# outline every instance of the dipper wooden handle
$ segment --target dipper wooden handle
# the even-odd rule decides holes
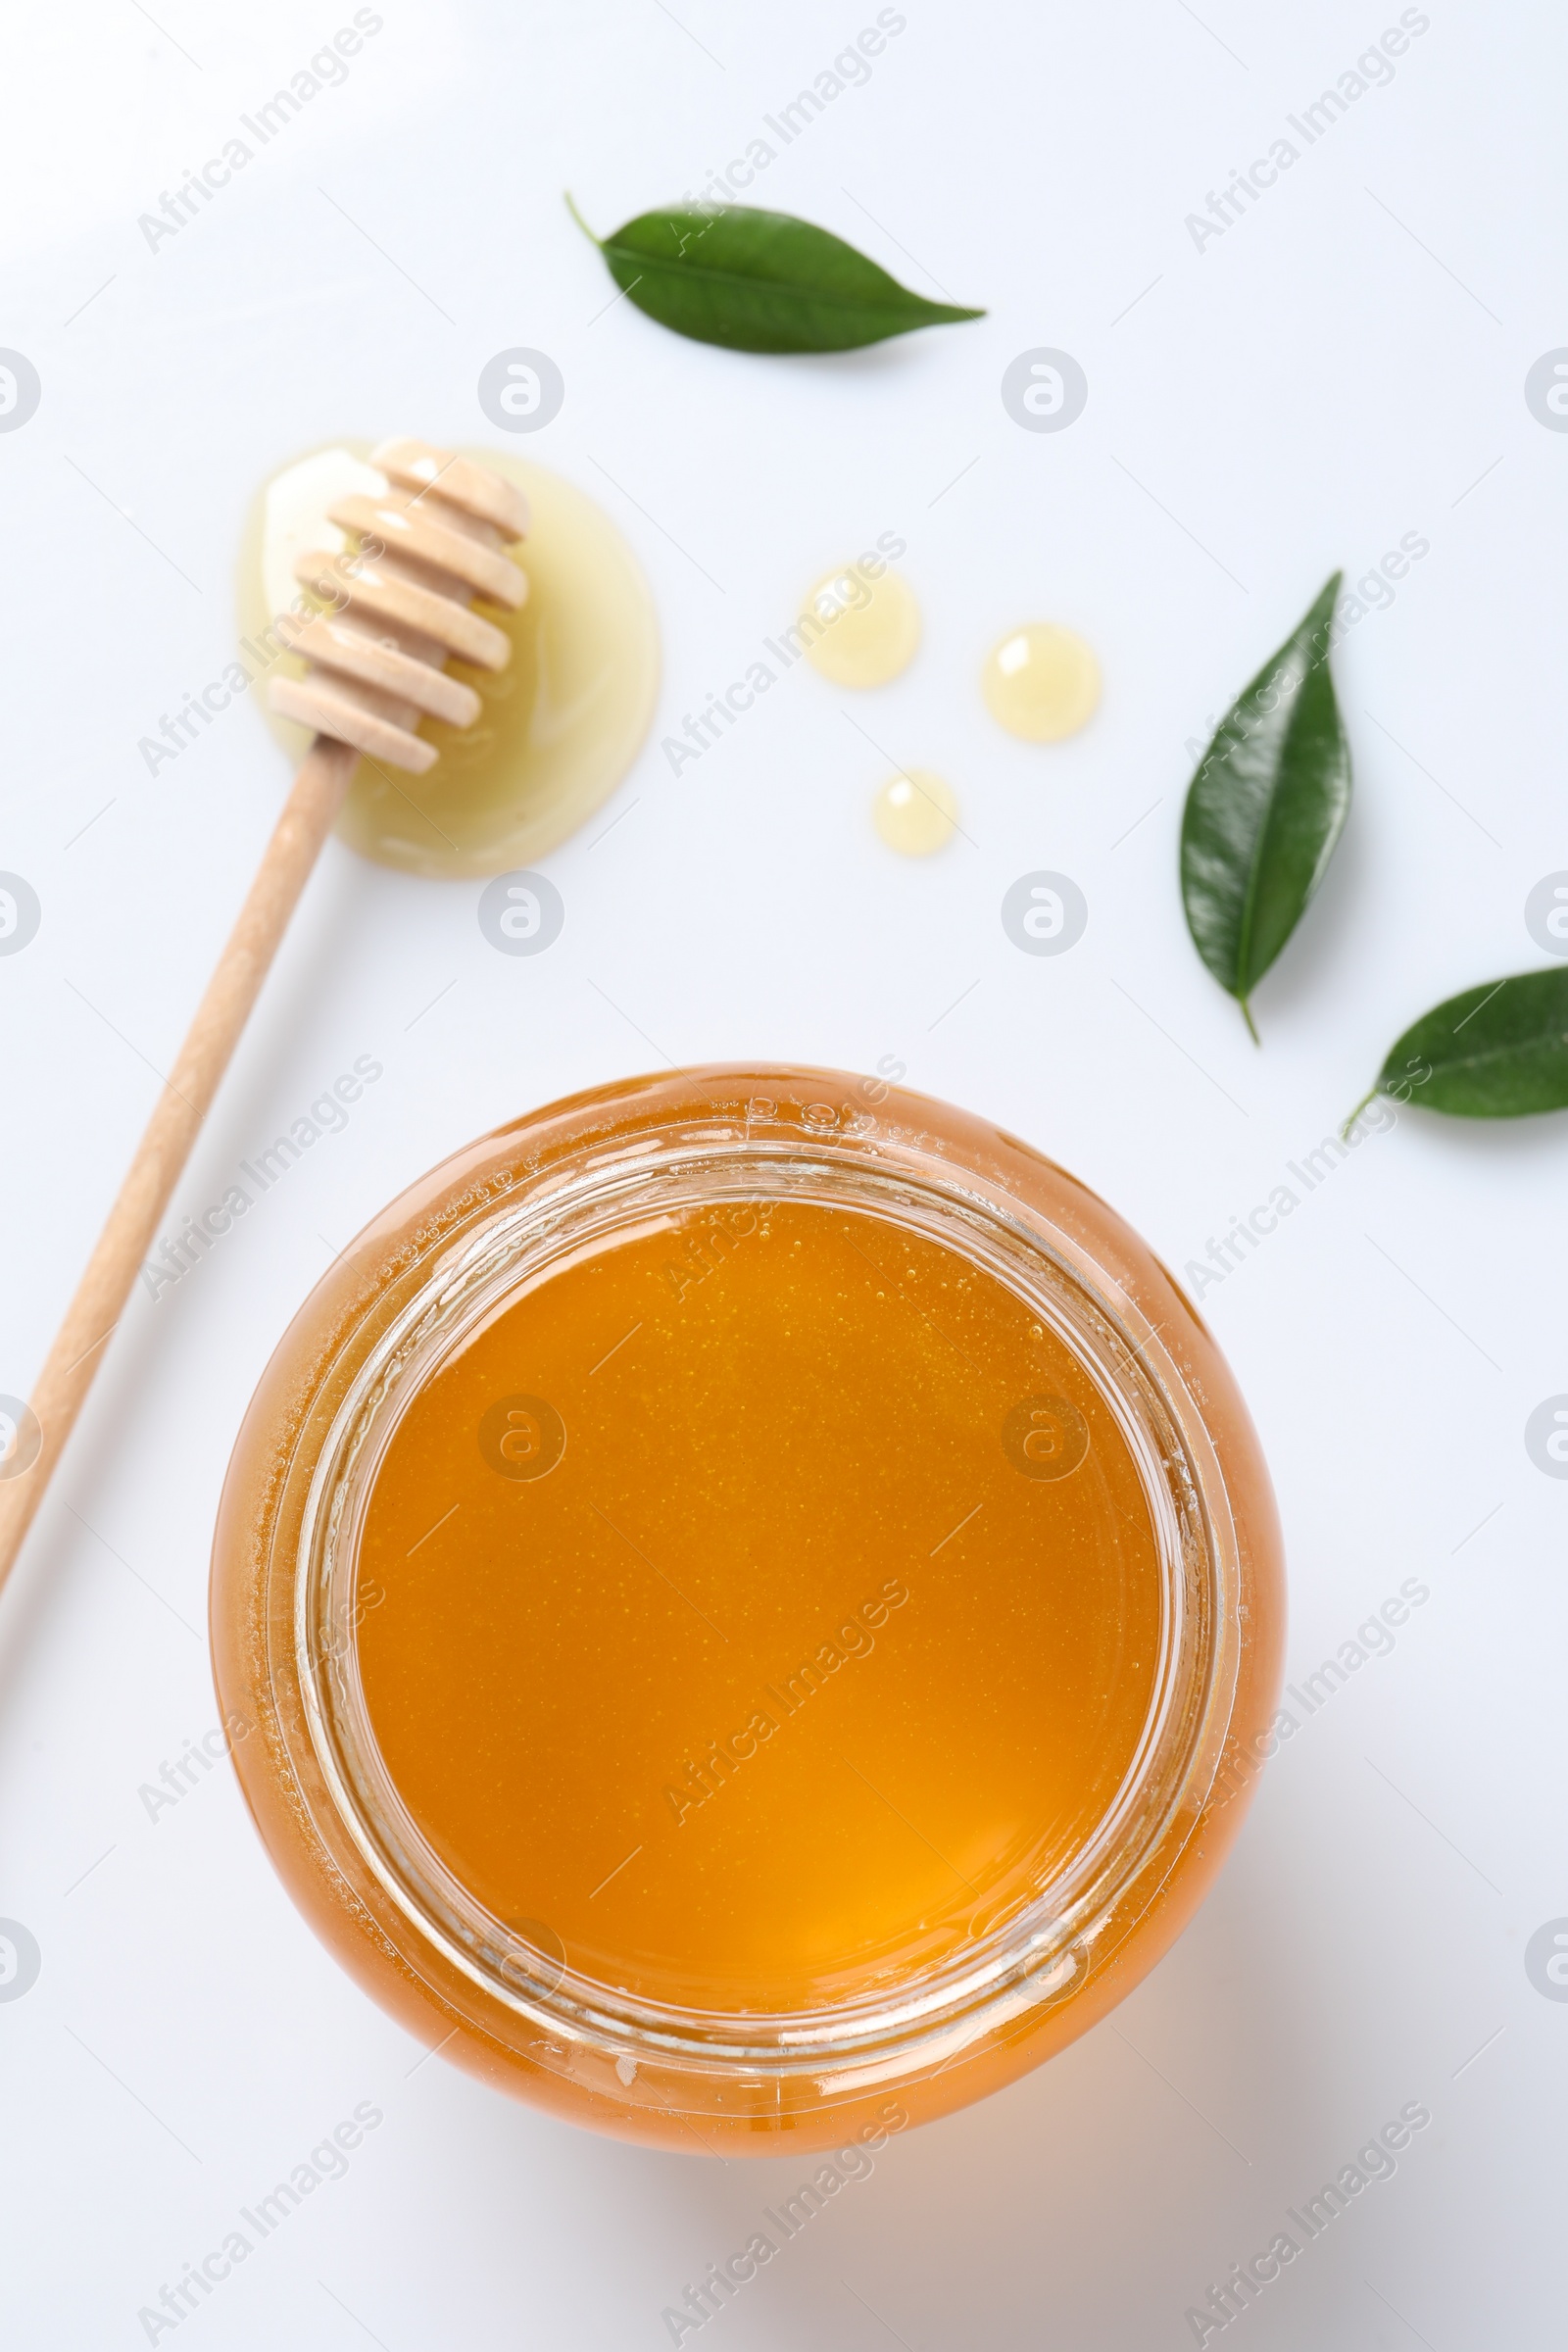
[[[398,486],[385,500],[346,500],[330,516],[363,540],[358,554],[302,557],[296,569],[309,586],[327,567],[340,612],[308,620],[290,635],[294,648],[320,665],[326,676],[272,685],[273,706],[320,730],[303,762],[245,902],[30,1398],[30,1421],[15,1433],[0,1421],[0,1586],[5,1581],[52,1475],[318,855],[338,814],[362,750],[418,771],[434,762],[436,750],[413,731],[425,710],[466,726],[479,713],[478,697],[441,670],[449,650],[487,667],[500,668],[511,648],[501,632],[466,608],[471,594],[514,609],[524,601],[527,581],[499,548],[526,530],[526,508],[514,488],[487,469],[410,440],[384,444],[370,460]],[[378,541],[386,555],[365,553]]]

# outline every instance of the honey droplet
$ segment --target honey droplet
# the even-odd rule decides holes
[[[956,827],[957,800],[949,783],[929,770],[910,769],[894,776],[882,787],[873,804],[873,820],[878,834],[888,846],[904,856],[925,857],[944,847]]]
[[[918,647],[921,631],[919,606],[906,581],[889,569],[874,579],[858,564],[842,567],[824,576],[810,590],[797,624],[807,643],[808,658],[820,674],[834,683],[861,689],[889,682],[907,666]]]
[[[1102,673],[1093,649],[1072,630],[1053,623],[1033,622],[1007,633],[988,655],[982,670],[982,694],[992,714],[1006,731],[1029,742],[1058,741],[1080,730],[1099,705]]]

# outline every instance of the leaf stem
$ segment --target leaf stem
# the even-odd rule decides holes
[[[602,243],[593,232],[579,212],[569,191],[564,191],[564,201],[573,220],[592,244],[602,250]]]
[[[1255,1047],[1260,1047],[1260,1039],[1254,1024],[1247,997],[1239,997],[1238,1001],[1249,1032]]]
[[[1381,1081],[1372,1087],[1356,1105],[1340,1129],[1341,1140],[1348,1140],[1350,1130],[1368,1105],[1382,1091]]]

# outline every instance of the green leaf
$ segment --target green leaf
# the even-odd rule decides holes
[[[1392,1047],[1373,1091],[1454,1115],[1488,1118],[1513,1117],[1568,1107],[1568,967],[1526,973],[1469,989],[1444,1002],[1416,1021]]]
[[[1320,882],[1346,820],[1351,789],[1350,759],[1329,668],[1330,630],[1342,575],[1336,572],[1298,627],[1228,710],[1191,783],[1185,808],[1181,845],[1181,880],[1188,924],[1200,957],[1220,984],[1239,1001],[1255,1041],[1248,999],[1280,954]]]
[[[691,338],[739,350],[775,354],[834,351],[859,347],[923,326],[978,318],[984,312],[929,302],[902,286],[878,266],[827,230],[788,215],[749,208],[674,207],[645,213],[598,243],[612,276],[629,300],[660,323]]]

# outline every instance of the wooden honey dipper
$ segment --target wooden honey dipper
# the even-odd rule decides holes
[[[385,495],[343,497],[328,510],[328,519],[361,541],[348,555],[307,552],[295,564],[296,578],[334,609],[307,617],[279,616],[278,634],[314,667],[305,679],[271,682],[272,709],[316,730],[251,888],[32,1393],[29,1424],[10,1435],[0,1426],[0,1586],[8,1575],[69,1436],[317,857],[338,814],[360,756],[421,774],[437,760],[437,750],[414,731],[426,713],[461,728],[473,724],[482,707],[472,688],[443,673],[449,656],[490,672],[504,668],[512,650],[506,634],[468,607],[474,597],[514,611],[527,600],[527,578],[503,549],[526,534],[529,511],[520,491],[482,466],[409,438],[375,448],[369,461],[390,483]]]

